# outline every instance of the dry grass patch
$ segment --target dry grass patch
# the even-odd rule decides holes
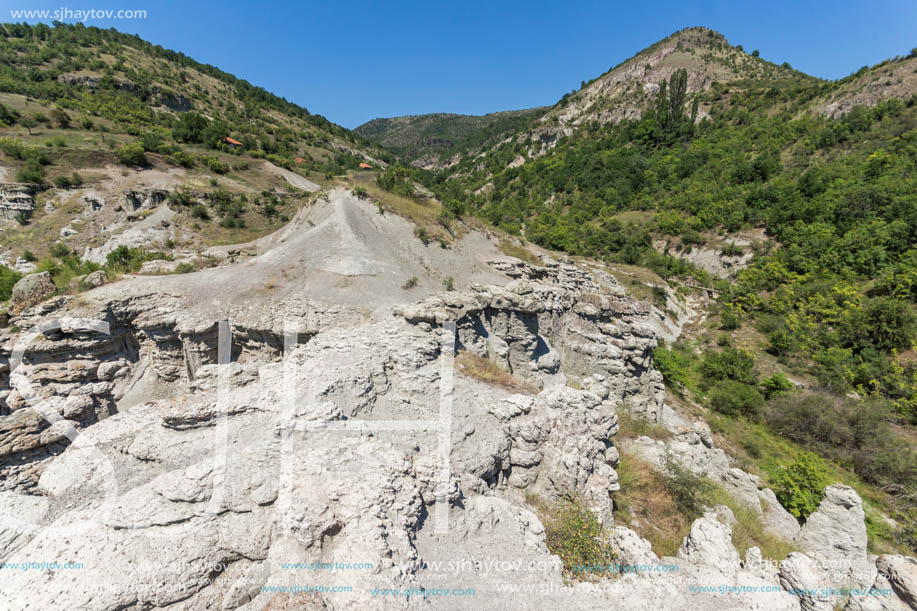
[[[540,258],[532,252],[523,246],[514,242],[510,237],[499,240],[498,247],[505,255],[517,258],[531,265],[538,266],[542,266],[543,264]]]
[[[464,349],[455,356],[455,363],[459,373],[495,385],[509,389],[532,394],[537,393],[539,389],[536,385],[517,378],[493,361],[479,356]]]
[[[615,518],[639,534],[651,543],[653,551],[661,557],[674,555],[684,538],[690,530],[691,520],[681,512],[669,490],[664,476],[654,470],[650,464],[632,455],[622,453],[620,462],[617,468],[621,490],[614,494]]]
[[[729,507],[736,519],[732,527],[732,543],[742,557],[751,546],[759,547],[764,558],[780,562],[795,548],[791,544],[765,531],[762,521],[755,510],[736,501],[722,488],[708,479],[694,475],[686,470],[670,464],[666,473],[657,472],[651,465],[634,456],[623,453],[618,469],[621,491],[615,494],[615,515],[650,542],[655,553],[660,556],[673,556],[690,529],[694,520],[701,516],[706,508],[721,504]]]
[[[424,237],[424,241],[428,243],[451,244],[459,237],[458,232],[447,226],[441,222],[442,206],[437,200],[421,196],[407,197],[386,191],[376,185],[376,172],[352,172],[347,177],[347,186],[361,189],[366,193],[366,197],[381,206],[381,210],[391,212],[409,220],[415,224]]]
[[[620,410],[618,414],[619,431],[616,437],[628,439],[634,439],[642,436],[646,436],[658,440],[664,440],[672,437],[673,433],[664,427],[650,422],[644,418],[639,417],[632,415],[629,411]]]

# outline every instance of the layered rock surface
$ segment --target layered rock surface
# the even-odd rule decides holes
[[[810,583],[801,569],[769,570],[751,550],[743,561],[733,546],[728,516],[713,511],[696,522],[676,558],[658,558],[635,532],[612,523],[612,494],[618,487],[617,411],[625,408],[657,422],[671,422],[659,374],[650,367],[655,338],[647,307],[626,297],[610,276],[584,265],[553,261],[534,267],[501,255],[483,235],[472,233],[448,251],[420,246],[407,223],[337,190],[298,217],[292,226],[253,247],[260,253],[249,262],[175,277],[136,278],[95,288],[78,298],[56,297],[24,310],[2,336],[3,384],[0,418],[0,562],[44,562],[56,568],[5,572],[0,609],[283,609],[534,608],[799,609],[804,598],[779,591],[783,583]],[[673,568],[599,580],[591,590],[566,582],[559,559],[546,548],[544,527],[524,500],[530,494],[547,501],[579,495],[611,531],[621,561]],[[824,534],[851,529],[857,501],[844,490],[833,490],[798,540],[807,554],[866,558],[859,533],[841,547],[825,548]],[[731,472],[726,459],[695,426],[676,440],[686,463],[731,474],[748,498],[768,502],[768,491],[749,475]],[[469,351],[498,365],[533,391],[522,392],[459,374],[448,366],[455,351]],[[911,600],[915,591],[911,559],[880,557],[895,593],[887,603]],[[766,593],[691,590],[697,584],[777,588]],[[441,277],[454,275],[459,291],[442,292]],[[396,289],[409,277],[418,277],[417,290]],[[657,450],[639,439],[649,456]]]

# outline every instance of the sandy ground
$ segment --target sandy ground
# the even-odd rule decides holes
[[[263,166],[267,171],[283,178],[291,185],[297,188],[310,192],[316,192],[321,189],[318,185],[293,172],[277,166],[269,162],[265,161]]]

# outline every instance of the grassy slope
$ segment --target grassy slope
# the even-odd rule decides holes
[[[165,189],[182,189],[205,196],[183,206],[173,206],[179,213],[173,222],[186,238],[174,245],[178,249],[244,242],[279,228],[305,199],[280,177],[265,169],[264,160],[283,166],[324,185],[372,155],[366,142],[322,117],[215,68],[125,34],[78,25],[57,27],[0,25],[0,138],[43,157],[37,174],[28,175],[29,158],[17,158],[7,146],[0,156],[6,171],[0,181],[39,182],[34,216],[27,225],[5,224],[2,229],[3,248],[14,258],[27,249],[39,259],[48,255],[61,229],[81,213],[81,196],[90,190],[109,189],[113,196],[135,184],[161,183]],[[188,140],[174,130],[181,118],[198,114],[213,131]],[[119,161],[119,148],[143,141],[146,162],[138,165]],[[76,252],[99,243],[78,225],[79,233],[66,242]],[[228,192],[234,205],[218,207],[206,197],[219,191]],[[59,183],[76,172],[83,182],[75,189]],[[240,151],[221,143],[223,135],[244,141]],[[207,207],[206,219],[190,214],[193,203]],[[274,205],[267,204],[266,190],[278,194]],[[46,213],[44,204],[52,200],[58,204],[55,211]]]

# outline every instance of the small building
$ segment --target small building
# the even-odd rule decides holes
[[[304,163],[305,161],[303,158],[299,157],[295,157],[294,160],[297,163]]]
[[[371,165],[364,162],[360,162],[362,163],[359,163],[359,168],[362,169],[371,169],[372,167]]]
[[[243,146],[242,142],[241,142],[230,137],[224,137],[224,142],[225,142],[233,148],[240,148]]]

